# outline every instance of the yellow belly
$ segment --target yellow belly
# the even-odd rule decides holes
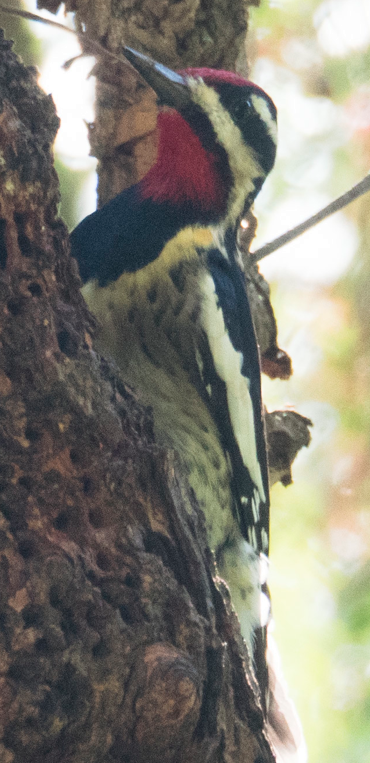
[[[220,441],[218,430],[205,404],[191,380],[192,370],[197,371],[196,355],[199,303],[197,288],[199,269],[203,266],[198,248],[212,242],[209,231],[193,231],[189,229],[180,234],[165,247],[161,255],[161,262],[155,261],[137,272],[124,274],[115,282],[99,289],[94,281],[83,287],[83,294],[89,307],[101,323],[97,344],[102,354],[111,355],[121,370],[123,378],[139,393],[143,401],[152,407],[156,438],[160,444],[174,449],[179,455],[183,468],[205,514],[209,544],[215,551],[233,531],[235,523],[232,513],[232,498],[230,488],[230,468]]]

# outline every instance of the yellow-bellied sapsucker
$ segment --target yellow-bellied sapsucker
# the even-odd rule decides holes
[[[265,91],[234,73],[209,69],[189,69],[179,74],[128,48],[123,52],[168,108],[158,115],[159,141],[157,162],[141,182],[125,191],[83,221],[71,235],[72,254],[78,260],[86,302],[100,322],[99,345],[102,351],[113,356],[124,377],[153,409],[155,430],[159,442],[176,450],[205,515],[209,544],[215,552],[219,573],[227,581],[248,647],[254,655],[261,685],[266,681],[264,622],[261,623],[261,574],[269,549],[269,489],[262,409],[259,356],[236,236],[241,218],[252,203],[274,163],[276,150],[276,108]]]

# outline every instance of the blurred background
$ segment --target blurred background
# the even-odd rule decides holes
[[[302,719],[311,763],[352,763],[370,760],[370,263],[370,193],[261,262],[261,269],[271,284],[273,303],[279,325],[279,343],[292,357],[294,374],[290,382],[264,380],[265,401],[270,409],[288,403],[314,422],[311,447],[299,455],[293,468],[294,484],[287,488],[277,485],[272,492],[272,533],[271,590],[276,623],[275,634],[282,655],[284,671]],[[366,0],[285,0],[265,3],[251,13],[255,80],[274,98],[279,114],[279,150],[276,169],[255,206],[259,223],[257,246],[277,236],[320,209],[370,171],[370,2]]]
[[[370,329],[370,193],[260,263],[262,271],[270,283],[279,329],[279,345],[292,356],[294,375],[289,382],[264,380],[264,398],[269,409],[290,405],[314,422],[311,447],[300,454],[294,466],[294,485],[272,488],[272,525],[271,586],[276,625],[275,634],[282,656],[284,671],[305,730],[311,763],[367,763],[370,759]],[[255,204],[259,223],[254,249],[294,226],[360,180],[370,168],[370,0],[264,0],[259,8],[251,8],[248,47],[253,79],[271,94],[279,111],[279,149],[276,167]],[[1,17],[9,35],[19,40],[16,49],[27,63],[36,63],[41,71],[40,85],[53,95],[62,124],[56,140],[57,166],[61,182],[61,211],[70,228],[95,208],[95,160],[89,157],[86,123],[93,120],[93,78],[87,78],[94,61],[80,59],[66,72],[61,65],[80,51],[75,38],[60,31]],[[59,21],[73,24],[60,12]]]

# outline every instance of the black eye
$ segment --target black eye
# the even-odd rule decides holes
[[[245,100],[241,98],[237,100],[234,104],[232,111],[234,117],[238,120],[245,120],[249,116],[252,109],[252,103],[250,99]]]

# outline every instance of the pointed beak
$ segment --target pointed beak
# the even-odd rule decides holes
[[[143,78],[146,82],[157,94],[163,104],[180,111],[187,107],[191,104],[191,92],[185,78],[169,68],[156,62],[155,60],[128,47],[124,47],[122,52],[127,59]]]

